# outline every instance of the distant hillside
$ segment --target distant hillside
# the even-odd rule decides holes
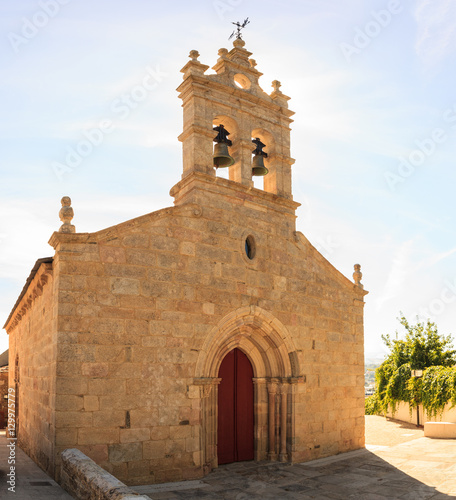
[[[383,362],[387,355],[386,353],[382,352],[366,352],[365,355],[365,365],[370,364],[374,364],[379,365]]]

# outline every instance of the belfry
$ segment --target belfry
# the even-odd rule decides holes
[[[292,168],[302,168],[300,158],[295,165],[290,150],[290,129],[293,113],[277,79],[268,95],[259,85],[261,74],[239,35],[230,51],[221,48],[211,74],[194,49],[182,70],[183,80],[178,89],[183,108],[183,131],[179,137],[183,150],[182,179],[170,190],[175,205],[93,233],[78,232],[72,222],[74,211],[68,197],[62,198],[62,227],[49,238],[55,255],[38,260],[5,326],[10,337],[11,383],[18,396],[17,435],[20,444],[45,470],[58,479],[61,451],[76,447],[126,484],[144,484],[202,477],[221,464],[249,460],[301,462],[364,447],[364,393],[363,316],[364,296],[360,268],[356,266],[354,283],[337,271],[296,228],[296,209],[300,206],[292,197]],[[263,178],[263,189],[254,186],[254,176]],[[219,176],[220,169],[228,169],[228,178]]]

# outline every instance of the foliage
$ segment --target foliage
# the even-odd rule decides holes
[[[422,381],[422,403],[428,414],[432,416],[442,413],[446,404],[450,402],[452,407],[456,405],[456,367],[451,367],[435,366],[427,369],[424,373]]]
[[[410,412],[413,407],[417,407],[422,401],[422,377],[410,377],[407,384],[408,392],[408,401],[410,405]]]
[[[378,399],[377,394],[375,394],[365,398],[365,414],[368,415],[375,415],[379,413],[380,411],[379,403]]]
[[[456,406],[456,359],[456,352],[453,348],[451,336],[443,336],[438,334],[437,326],[432,322],[411,324],[402,316],[399,320],[406,331],[405,339],[401,340],[392,338],[388,335],[381,336],[390,352],[385,360],[376,371],[376,392],[372,401],[366,404],[366,410],[385,413],[390,407],[394,413],[399,402],[409,403],[410,409],[422,403],[428,414],[433,415],[442,412],[446,404],[451,401]],[[412,370],[424,370],[423,379],[412,377]]]
[[[436,324],[428,320],[427,323],[418,323],[415,325],[410,325],[406,318],[401,317],[399,321],[406,331],[406,335],[404,340],[392,340],[390,335],[383,335],[382,338],[387,346],[391,351],[389,357],[396,368],[406,363],[410,363],[411,370],[420,369],[424,369],[431,366],[453,366],[456,362],[456,351],[452,349],[452,340],[450,335],[446,337],[438,334],[438,330]]]
[[[396,410],[396,402],[401,401],[409,401],[410,397],[409,398],[408,381],[410,380],[411,374],[410,364],[406,363],[398,367],[392,374],[388,382],[386,389],[386,399],[391,405],[394,414]]]

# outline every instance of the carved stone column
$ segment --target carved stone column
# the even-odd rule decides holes
[[[280,400],[281,398],[280,407],[280,448],[279,461],[284,462],[288,461],[287,446],[287,424],[288,406],[287,402],[288,394],[288,384],[284,383],[280,386]]]
[[[252,175],[252,151],[254,148],[249,137],[246,139],[241,137],[234,145],[232,149],[236,162],[229,170],[229,179],[251,187],[253,186]]]
[[[276,404],[277,382],[268,382],[268,425],[269,445],[268,460],[276,460],[277,457],[275,437],[276,418],[275,412]]]
[[[211,471],[213,467],[217,467],[217,409],[218,385],[221,379],[215,378],[199,378],[194,380],[194,385],[199,387],[201,402],[201,429],[200,436],[201,464],[205,474]]]
[[[266,378],[253,378],[254,388],[254,417],[255,421],[254,432],[254,442],[255,460],[258,461],[267,460],[269,447],[268,444],[268,395],[267,382]]]

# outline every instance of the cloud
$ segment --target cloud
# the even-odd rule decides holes
[[[428,67],[433,66],[439,63],[455,50],[456,42],[456,3],[452,0],[418,0],[414,14],[417,25],[417,37],[415,45],[416,52],[423,62]]]
[[[387,301],[400,295],[403,287],[406,283],[406,280],[410,266],[410,257],[413,244],[413,240],[410,240],[403,243],[397,250],[392,262],[382,294],[376,299],[376,307],[378,312]]]
[[[416,271],[417,271],[422,268],[426,269],[431,268],[432,268],[437,264],[442,261],[455,254],[456,252],[456,247],[446,251],[437,253],[437,254],[431,256],[430,258],[423,261],[417,266]]]

